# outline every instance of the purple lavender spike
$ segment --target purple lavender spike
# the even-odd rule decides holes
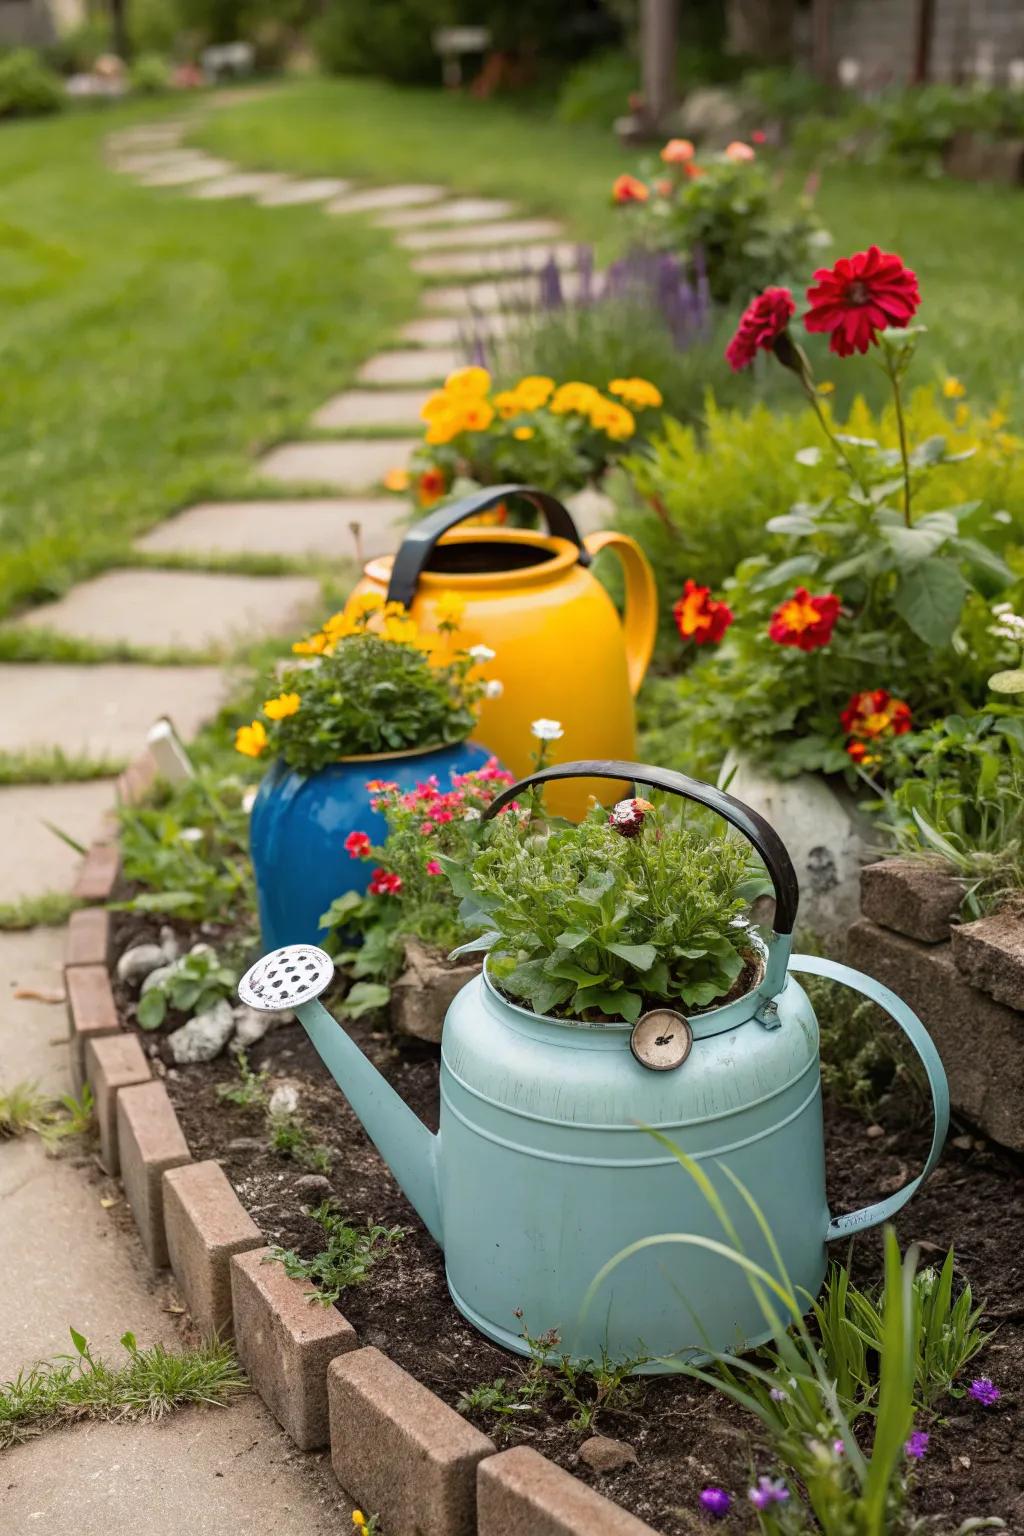
[[[547,311],[563,308],[565,301],[559,270],[555,257],[552,255],[543,265],[538,275],[539,285],[539,301],[541,309]]]

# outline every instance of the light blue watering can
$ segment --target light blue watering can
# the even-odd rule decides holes
[[[613,1267],[583,1306],[596,1276],[623,1248],[658,1235],[688,1233],[723,1241],[722,1228],[696,1183],[648,1130],[657,1130],[701,1165],[715,1185],[751,1258],[775,1271],[763,1234],[723,1168],[742,1181],[764,1213],[793,1284],[813,1296],[824,1278],[828,1244],[888,1220],[906,1204],[940,1156],[948,1124],[948,1090],[940,1058],[922,1023],[892,991],[855,970],[821,957],[790,954],[799,893],[795,871],[780,837],[761,816],[728,794],[677,773],[628,762],[601,760],[556,765],[519,782],[491,803],[489,817],[536,784],[569,777],[600,777],[668,790],[710,808],[743,833],[763,860],[775,889],[775,917],[759,983],[742,997],[688,1019],[664,1010],[630,1025],[586,1023],[537,1015],[505,998],[485,970],[462,989],[448,1010],[441,1046],[439,1133],[432,1135],[316,999],[333,978],[333,963],[321,949],[298,945],[271,953],[248,972],[238,991],[255,1008],[294,1008],[317,1050],[432,1236],[444,1249],[448,1285],[455,1305],[482,1333],[510,1350],[526,1354],[523,1327],[536,1337],[554,1328],[577,1359],[649,1357],[648,1371],[682,1352],[743,1349],[765,1337],[763,1316],[739,1265],[705,1248],[651,1243]],[[813,1008],[793,972],[836,979],[880,1005],[902,1029],[921,1058],[932,1093],[934,1134],[924,1170],[898,1192],[852,1213],[831,1217],[826,1198],[818,1030]]]

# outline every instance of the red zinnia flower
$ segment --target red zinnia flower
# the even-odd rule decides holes
[[[645,183],[637,178],[630,175],[624,174],[615,179],[612,190],[612,198],[614,203],[619,205],[634,202],[646,202],[649,197],[649,190]]]
[[[371,847],[371,839],[365,832],[353,831],[345,838],[344,847],[351,858],[356,859],[364,858],[369,854]]]
[[[446,478],[444,472],[437,468],[430,468],[421,473],[417,483],[418,497],[420,504],[426,507],[434,504],[444,496],[447,489]]]
[[[442,867],[436,859],[429,859],[425,867],[425,873],[429,876],[440,876],[443,872]]]
[[[807,331],[831,333],[830,351],[845,358],[855,351],[866,353],[869,346],[876,343],[877,332],[887,327],[905,327],[912,318],[921,300],[915,273],[905,266],[898,255],[881,251],[874,245],[867,250],[839,260],[832,269],[822,268],[814,273],[815,285],[806,291],[811,307],[805,317]]]
[[[725,356],[733,371],[740,371],[752,364],[759,349],[771,350],[778,339],[787,329],[796,307],[789,289],[770,286],[750,303],[741,318],[736,332],[726,349]]]
[[[840,599],[834,594],[811,596],[805,588],[801,587],[772,613],[768,636],[777,644],[796,647],[808,653],[829,643],[840,609]]]
[[[867,742],[883,737],[907,734],[912,729],[912,715],[909,707],[904,701],[896,699],[885,689],[877,689],[852,695],[846,708],[840,715],[840,723],[844,732],[851,738],[846,749],[849,756],[856,762],[870,762],[876,760],[868,754]]]
[[[396,895],[401,891],[403,884],[401,877],[396,874],[387,872],[382,868],[376,868],[373,872],[369,887],[370,894],[377,895]]]
[[[712,598],[709,587],[696,585],[691,579],[687,579],[682,594],[673,607],[673,615],[678,631],[682,639],[691,639],[697,644],[718,643],[733,620],[734,616],[726,603]]]

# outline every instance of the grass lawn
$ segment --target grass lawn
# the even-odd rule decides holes
[[[211,148],[245,164],[315,173],[341,172],[384,181],[397,179],[440,180],[460,189],[513,196],[536,210],[562,215],[579,237],[599,242],[605,255],[616,248],[623,217],[608,206],[613,176],[634,166],[638,157],[598,130],[561,125],[536,112],[436,91],[403,90],[366,80],[316,80],[293,85],[208,119],[198,137]],[[916,375],[961,373],[975,395],[992,398],[1024,381],[1024,310],[1015,296],[1024,244],[1024,193],[948,181],[895,181],[878,168],[827,167],[818,201],[837,256],[873,243],[899,251],[918,272],[924,301],[921,316],[931,333]],[[843,376],[859,384],[873,378],[871,366],[857,361]],[[803,176],[793,172],[789,181],[797,188]]]
[[[0,614],[56,594],[81,577],[126,557],[132,536],[194,500],[243,491],[255,451],[304,425],[310,411],[347,382],[357,364],[385,341],[392,327],[415,312],[416,283],[402,254],[363,221],[327,219],[318,208],[262,209],[246,202],[202,203],[172,191],[144,190],[103,167],[102,140],[109,131],[142,115],[135,108],[87,112],[0,128],[0,299],[4,311],[0,407]]]

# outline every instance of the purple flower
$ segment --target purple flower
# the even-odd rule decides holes
[[[770,1388],[769,1396],[771,1400],[777,1402],[788,1401],[788,1395],[783,1389],[776,1387]]]
[[[992,1406],[999,1400],[1002,1394],[1000,1389],[994,1385],[989,1378],[979,1378],[972,1381],[969,1390],[969,1395],[984,1406]]]
[[[732,1500],[730,1495],[725,1490],[714,1486],[703,1489],[699,1496],[699,1500],[703,1508],[715,1518],[723,1517],[729,1510]]]
[[[748,1491],[748,1500],[759,1510],[764,1510],[773,1503],[785,1503],[791,1495],[783,1479],[772,1479],[766,1476],[761,1476],[756,1487],[751,1487]]]
[[[833,1441],[832,1447],[833,1452],[837,1457],[841,1457],[845,1455],[845,1445],[843,1440],[838,1438]]]
[[[904,1450],[907,1457],[914,1460],[921,1460],[927,1452],[930,1436],[927,1432],[919,1431],[914,1431],[905,1443]]]

